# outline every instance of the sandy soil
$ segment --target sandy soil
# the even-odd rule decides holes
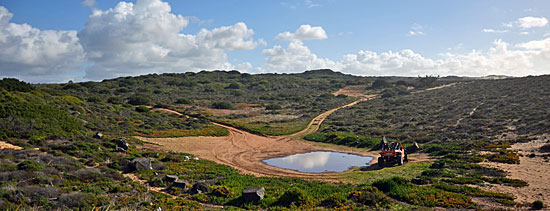
[[[371,85],[354,85],[350,86],[347,86],[333,93],[334,96],[340,95],[341,94],[349,96],[358,97],[362,97],[364,96],[363,92]]]
[[[21,147],[13,145],[9,143],[2,141],[0,141],[0,149],[13,149],[18,150],[22,149]]]
[[[512,145],[512,150],[517,150],[520,155],[520,164],[506,164],[490,162],[481,163],[481,165],[498,168],[507,171],[509,174],[508,178],[520,179],[529,183],[529,186],[519,188],[501,185],[494,185],[480,188],[491,191],[511,194],[517,197],[515,201],[519,203],[531,203],[536,200],[540,200],[544,202],[544,204],[550,204],[550,163],[545,162],[538,150],[542,146],[550,141],[550,135],[542,135],[538,139],[525,143],[519,143]],[[531,158],[527,156],[533,152],[537,157]]]

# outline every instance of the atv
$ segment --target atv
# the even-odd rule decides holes
[[[394,142],[389,144],[384,144],[380,153],[380,157],[378,159],[378,165],[381,167],[392,165],[396,163],[399,165],[403,165],[403,163],[408,161],[407,153],[406,152],[401,143],[398,142]]]

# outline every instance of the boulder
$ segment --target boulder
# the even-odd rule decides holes
[[[173,182],[171,186],[171,187],[175,187],[179,188],[184,189],[190,185],[186,182],[178,180],[177,180]]]
[[[170,182],[176,182],[178,180],[178,176],[174,175],[166,175],[165,177],[165,181]]]
[[[135,170],[148,170],[152,169],[152,166],[151,161],[154,159],[150,158],[145,158],[141,157],[143,158],[136,158],[131,161],[131,164]]]
[[[209,193],[211,190],[211,188],[206,185],[206,183],[199,182],[199,183],[194,184],[190,191],[190,194]]]
[[[128,150],[129,149],[129,145],[125,140],[121,139],[115,142],[117,146],[116,147],[116,151],[120,151],[124,152]]]
[[[103,134],[99,132],[97,132],[94,136],[93,134],[93,138],[100,139],[104,138],[103,137]]]
[[[417,142],[413,142],[415,143],[413,145],[408,147],[405,149],[408,154],[415,153],[419,151],[420,149],[420,148]]]
[[[244,200],[248,202],[253,201],[258,201],[264,198],[265,188],[263,187],[247,187],[249,188],[245,188],[242,192],[242,196]]]

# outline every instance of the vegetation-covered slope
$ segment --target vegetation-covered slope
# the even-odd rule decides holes
[[[202,203],[249,209],[309,209],[318,208],[373,209],[379,207],[391,209],[412,209],[425,206],[472,208],[477,206],[470,197],[486,197],[500,204],[513,205],[513,196],[488,192],[462,185],[485,183],[525,186],[523,181],[506,178],[502,170],[483,167],[476,163],[486,159],[514,163],[518,156],[505,148],[519,139],[516,135],[529,136],[547,132],[548,107],[543,102],[548,99],[547,76],[494,81],[480,81],[464,82],[450,88],[411,94],[407,87],[425,88],[449,82],[430,78],[388,78],[384,80],[346,75],[325,70],[296,74],[274,74],[252,75],[221,71],[178,74],[151,75],[81,83],[31,85],[11,79],[0,80],[0,139],[27,148],[23,150],[0,150],[0,207],[9,209],[24,208],[49,209],[91,209],[95,207],[117,209],[200,209]],[[438,158],[437,162],[416,165],[426,170],[413,181],[408,177],[384,178],[371,183],[359,185],[322,183],[290,178],[255,177],[238,173],[235,169],[209,161],[188,159],[194,155],[152,151],[139,147],[142,143],[130,137],[136,134],[150,136],[226,135],[227,130],[213,125],[209,121],[219,121],[262,134],[286,134],[298,129],[319,113],[354,100],[344,96],[334,96],[330,93],[348,85],[366,85],[371,83],[373,87],[368,93],[379,93],[382,98],[370,101],[333,113],[321,126],[321,131],[307,137],[312,140],[359,147],[370,147],[376,144],[383,135],[410,143],[417,141],[424,144],[423,149]],[[214,189],[208,193],[192,194],[177,188],[169,188],[163,191],[179,197],[175,198],[157,192],[149,191],[147,187],[164,188],[170,186],[164,176],[173,173],[192,185],[202,181],[212,181],[207,186]],[[256,203],[246,203],[240,196],[242,188],[261,185],[266,188],[266,198]],[[152,169],[136,169],[132,161],[136,158],[152,158]],[[126,151],[118,149],[115,140],[126,139],[131,147]],[[170,108],[184,114],[165,113],[155,108]],[[124,176],[136,175],[143,180],[143,185]],[[102,139],[91,138],[97,131],[106,134]],[[479,154],[480,150],[489,151],[489,154]],[[501,133],[509,133],[504,140]],[[530,91],[527,95],[521,89]]]

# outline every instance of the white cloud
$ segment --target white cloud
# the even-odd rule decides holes
[[[548,24],[548,20],[544,17],[522,17],[524,18],[519,18],[517,22],[520,27],[524,29],[539,27],[543,27],[547,25]]]
[[[266,63],[262,69],[261,67],[261,71],[270,72],[303,72],[301,71],[312,69],[329,68],[338,70],[340,67],[337,63],[332,61],[328,59],[320,59],[314,54],[299,40],[291,40],[286,49],[279,45],[277,45],[270,49],[265,49],[261,52],[266,58]]]
[[[92,7],[95,5],[95,0],[85,0],[81,2],[81,5],[85,6]]]
[[[84,53],[76,35],[77,31],[67,31],[41,30],[34,28],[27,24],[17,24],[9,22],[13,16],[5,7],[0,6],[0,77],[17,77],[27,81],[36,82],[41,82],[62,81],[71,78],[70,74],[80,71],[79,62],[83,61]]]
[[[301,72],[305,70],[328,68],[348,73],[360,75],[395,75],[406,76],[429,75],[444,75],[479,76],[498,74],[517,76],[549,74],[550,72],[547,68],[550,64],[550,38],[543,40],[521,43],[513,46],[501,40],[496,40],[491,48],[486,51],[473,50],[465,54],[443,53],[440,59],[427,58],[409,49],[396,52],[391,51],[379,53],[363,50],[353,54],[344,55],[340,61],[335,61],[325,58],[320,58],[299,40],[292,40],[286,49],[281,46],[275,46],[262,52],[266,59],[266,64],[258,70],[264,72]]]
[[[322,27],[318,26],[319,27],[313,27],[309,25],[302,25],[296,30],[295,34],[288,32],[279,33],[275,38],[275,39],[280,40],[290,40],[294,39],[303,40],[320,40],[327,39],[328,37],[325,31]]]
[[[311,0],[305,0],[305,2],[306,8],[310,8],[322,6],[319,4],[313,3],[313,1]]]
[[[411,26],[411,30],[409,30],[408,35],[409,36],[424,35],[423,28],[424,27],[416,23]]]
[[[250,39],[254,33],[253,29],[248,29],[245,23],[240,22],[232,26],[226,26],[214,29],[210,31],[205,29],[202,29],[197,36],[198,41],[206,45],[211,48],[217,48],[229,50],[250,50],[256,48],[258,45],[258,43],[251,39]]]
[[[179,32],[187,26],[189,21],[185,17],[171,13],[171,8],[168,3],[157,0],[138,0],[136,4],[123,2],[118,3],[115,7],[105,11],[98,10],[94,11],[85,27],[78,35],[87,54],[88,61],[92,63],[86,71],[86,79],[100,79],[113,77],[151,73],[196,71],[206,69],[232,69],[233,65],[227,61],[226,50],[248,50],[256,48],[259,43],[252,40],[253,30],[247,28],[245,23],[237,23],[231,26],[226,26],[209,30],[203,29],[197,35],[183,34]]]
[[[507,30],[503,30],[487,29],[483,29],[483,32],[488,33],[505,33],[509,31]]]

